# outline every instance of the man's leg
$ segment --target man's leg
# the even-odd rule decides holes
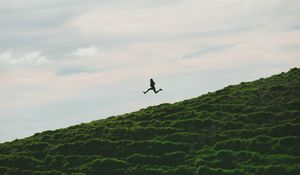
[[[150,88],[146,91],[142,93],[146,94],[149,90],[152,90],[152,88]]]
[[[162,91],[162,89],[160,89],[154,93],[159,93],[157,92]]]
[[[156,89],[154,89],[154,91],[156,94],[160,91],[162,91],[162,89],[159,89],[157,92]]]

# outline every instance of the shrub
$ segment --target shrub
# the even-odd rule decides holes
[[[103,159],[97,159],[91,162],[88,166],[88,174],[100,174],[111,175],[115,175],[122,174],[121,171],[125,171],[122,169],[128,166],[128,163],[122,160],[117,159],[113,158],[105,158]]]
[[[160,163],[160,158],[159,156],[147,155],[138,154],[134,154],[130,156],[127,159],[128,162],[133,164],[150,165],[159,165]]]

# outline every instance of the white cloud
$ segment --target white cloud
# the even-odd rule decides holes
[[[246,29],[251,29],[255,27],[259,27],[273,23],[276,24],[289,16],[289,13],[296,13],[294,8],[300,9],[294,5],[299,3],[297,1],[273,0],[272,2],[264,0],[260,1],[234,0],[223,1],[223,0],[202,1],[196,0],[187,0],[185,1],[179,1],[176,3],[166,4],[159,6],[125,5],[121,3],[120,5],[114,4],[103,5],[91,7],[91,9],[69,21],[66,24],[76,29],[82,33],[88,35],[130,35],[134,36],[138,35],[157,34],[171,35],[185,33],[191,33],[195,32],[199,33],[216,31],[237,30],[241,28]],[[279,28],[275,24],[273,28]],[[279,10],[283,12],[278,13]]]
[[[78,48],[69,55],[75,56],[82,57],[92,57],[99,56],[100,54],[99,50],[94,46],[91,46],[83,48]]]
[[[49,60],[45,57],[47,56],[42,55],[39,51],[29,52],[22,55],[17,55],[10,50],[0,54],[0,64],[7,66],[12,66],[16,65],[16,66],[20,65],[27,66],[37,66],[45,64],[49,62]]]
[[[118,35],[158,34],[171,34],[183,32],[196,32],[205,30],[214,29],[220,20],[218,19],[219,5],[215,5],[211,3],[198,3],[194,1],[188,1],[185,3],[180,3],[170,4],[157,7],[134,6],[130,7],[123,4],[121,6],[115,5],[110,5],[94,7],[87,12],[80,15],[67,23],[68,26],[74,27],[84,34]],[[207,14],[211,17],[210,20],[207,20]],[[198,8],[205,4],[206,8]],[[210,11],[214,11],[215,13],[206,13]],[[226,29],[226,26],[221,27]],[[203,2],[202,0],[197,2]]]

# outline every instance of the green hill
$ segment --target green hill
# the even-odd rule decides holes
[[[53,131],[46,131],[24,139],[0,144],[0,174],[19,175],[34,174],[38,175],[43,174],[55,175],[66,174],[82,175],[86,174],[97,175],[208,175],[247,175],[254,174],[269,175],[300,174],[300,69],[294,68],[288,72],[255,81],[227,87],[221,90],[203,95],[199,97],[172,104],[163,104],[146,108],[139,111]]]

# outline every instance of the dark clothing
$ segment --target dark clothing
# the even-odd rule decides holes
[[[154,79],[150,79],[150,87],[154,88],[155,84],[156,83],[152,80]]]

